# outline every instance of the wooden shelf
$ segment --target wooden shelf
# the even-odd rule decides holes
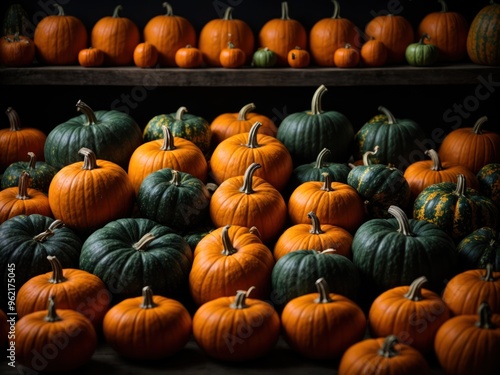
[[[413,67],[408,65],[374,68],[358,68],[348,69],[311,67],[303,69],[281,68],[270,68],[266,69],[246,67],[238,69],[210,68],[189,69],[171,68],[160,68],[144,69],[133,67],[87,68],[77,66],[39,66],[20,68],[0,67],[0,85],[62,85],[85,86],[139,86],[230,87],[292,87],[325,85],[330,86],[417,85],[472,85],[480,83],[480,77],[487,81],[500,82],[500,67],[485,66],[470,64],[454,64],[429,67]]]

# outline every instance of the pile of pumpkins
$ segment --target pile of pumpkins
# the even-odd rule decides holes
[[[347,18],[341,17],[339,3],[333,0],[334,15],[318,20],[308,32],[303,24],[290,16],[287,1],[282,2],[281,17],[270,19],[256,32],[244,20],[233,18],[233,8],[228,5],[222,17],[207,22],[198,34],[190,21],[184,17],[175,15],[169,3],[162,3],[167,11],[150,19],[141,32],[135,21],[121,15],[122,5],[116,6],[112,15],[106,16],[97,21],[88,33],[86,27],[78,17],[65,14],[63,7],[56,3],[57,14],[45,16],[36,26],[32,39],[22,33],[24,10],[15,3],[7,13],[3,37],[0,41],[0,63],[9,66],[29,66],[36,59],[38,63],[46,65],[81,65],[86,67],[135,65],[142,68],[165,67],[198,68],[206,66],[232,68],[251,66],[269,68],[274,66],[304,68],[312,64],[322,67],[350,68],[363,66],[368,67],[406,63],[417,66],[428,66],[440,62],[460,62],[467,57],[475,64],[500,65],[500,57],[497,46],[499,36],[500,6],[493,1],[481,9],[470,24],[463,14],[449,10],[444,0],[438,0],[442,10],[430,12],[420,21],[416,31],[405,16],[397,14],[377,15],[365,25],[364,32]],[[54,43],[62,34],[66,40]]]
[[[345,114],[322,108],[322,98],[328,89],[322,84],[314,93],[308,110],[287,115],[277,127],[269,117],[255,112],[251,102],[236,113],[223,113],[210,122],[180,107],[175,113],[155,115],[142,130],[130,115],[114,110],[94,110],[81,100],[75,105],[80,114],[54,127],[47,136],[36,128],[22,128],[19,114],[10,107],[7,112],[11,127],[0,131],[2,186],[0,193],[0,275],[3,285],[13,285],[13,291],[2,304],[5,311],[17,310],[15,344],[17,361],[36,370],[69,371],[90,361],[100,338],[125,357],[145,360],[169,357],[183,348],[191,336],[208,356],[225,361],[249,361],[269,354],[282,334],[292,349],[308,358],[338,360],[339,374],[359,373],[359,366],[406,366],[420,374],[429,372],[429,356],[434,355],[448,373],[483,373],[499,369],[500,325],[500,134],[486,129],[487,117],[448,133],[437,150],[421,150],[426,135],[414,120],[397,118],[384,106],[356,132]],[[43,357],[44,369],[32,367],[51,343],[62,355]],[[425,160],[412,161],[418,152]],[[56,347],[62,338],[67,345]]]

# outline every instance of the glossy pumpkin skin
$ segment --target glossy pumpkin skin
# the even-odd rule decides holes
[[[192,261],[192,253],[188,244],[183,237],[167,227],[145,218],[125,218],[112,221],[92,233],[83,244],[79,262],[79,268],[96,275],[104,282],[113,296],[113,301],[139,296],[145,284],[157,290],[157,294],[171,298],[181,298],[185,292]]]
[[[498,230],[487,227],[483,227],[478,229],[477,229],[465,237],[457,244],[457,248],[461,270],[480,269],[485,268],[488,263],[492,264],[494,270],[500,270],[500,240]]]
[[[104,52],[99,49],[90,47],[81,50],[78,55],[78,61],[81,66],[88,67],[98,67],[103,65],[104,61]]]
[[[198,68],[203,66],[203,54],[199,49],[188,44],[188,45],[178,49],[175,54],[175,63],[178,67],[187,69],[192,68]]]
[[[495,204],[500,208],[500,163],[489,163],[480,169],[477,174],[477,178],[479,182],[479,192],[484,195],[492,199]]]
[[[35,45],[32,39],[28,37],[14,34],[15,35],[5,35],[0,40],[0,64],[4,66],[17,67],[28,66],[32,64],[35,57]]]
[[[484,65],[500,65],[500,53],[497,47],[500,31],[499,23],[500,21],[500,5],[493,0],[490,0],[490,4],[482,8],[473,18],[467,37],[467,54],[473,63]]]
[[[146,68],[152,68],[157,64],[158,60],[158,52],[155,46],[148,42],[143,42],[136,45],[133,54],[133,59],[134,63],[137,67]]]
[[[405,55],[406,60],[410,65],[415,66],[429,66],[433,65],[438,61],[439,53],[439,49],[433,43],[432,38],[427,34],[423,34],[418,43],[412,43],[406,48]],[[426,39],[429,43],[424,43]]]

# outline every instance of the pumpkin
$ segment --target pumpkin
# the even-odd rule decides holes
[[[427,277],[423,276],[416,279],[409,285],[405,285],[392,288],[379,295],[371,304],[368,315],[369,329],[372,337],[385,337],[391,335],[396,335],[401,343],[409,345],[420,351],[424,355],[431,353],[433,349],[433,344],[435,335],[440,326],[452,316],[450,310],[438,294],[423,287],[427,281]]]
[[[15,325],[16,337],[15,336],[16,362],[34,371],[59,372],[69,372],[77,369],[89,362],[97,347],[97,334],[90,321],[83,314],[71,309],[56,309],[57,296],[49,296],[47,309],[31,313],[18,320]]]
[[[455,129],[448,133],[444,138],[438,150],[441,160],[468,167],[473,173],[477,173],[484,165],[492,163],[500,163],[500,134],[490,130],[483,129],[484,124],[488,121],[488,116],[482,116],[476,121],[472,127],[463,127]]]
[[[47,195],[40,191],[29,187],[31,176],[24,170],[19,178],[17,187],[10,187],[0,191],[0,224],[13,217],[19,215],[25,215],[38,214],[52,217],[53,213],[51,209]]]
[[[405,56],[406,60],[410,65],[415,66],[429,66],[433,65],[438,61],[439,55],[439,51],[438,47],[434,44],[430,36],[425,32],[417,43],[412,43],[408,45],[405,51]],[[425,41],[429,41],[426,44]]]
[[[438,49],[438,61],[455,62],[463,60],[467,54],[467,38],[469,30],[469,22],[464,15],[455,11],[449,11],[447,3],[443,0],[438,0],[442,10],[429,13],[422,18],[417,27],[417,35],[429,34],[432,42]]]
[[[466,180],[463,174],[457,175],[457,182],[443,182],[431,185],[425,188],[416,198],[413,205],[413,217],[418,220],[424,220],[434,224],[443,230],[458,243],[466,236],[475,230],[485,226],[496,228],[499,223],[500,217],[499,210],[490,198],[480,195],[477,190],[466,187]]]
[[[292,68],[305,68],[309,66],[310,64],[310,54],[307,50],[303,49],[298,46],[296,46],[296,47],[290,50],[287,55],[287,59],[288,65]]]
[[[140,42],[140,32],[138,26],[130,19],[126,17],[122,17],[120,14],[123,9],[122,5],[117,5],[114,9],[112,16],[105,16],[99,19],[93,26],[90,34],[92,46],[101,50],[104,52],[104,65],[109,66],[122,66],[131,65],[134,60],[134,51],[136,47]]]
[[[316,65],[320,66],[331,67],[336,65],[332,58],[336,50],[343,47],[347,44],[358,47],[360,43],[360,31],[351,20],[340,16],[340,7],[337,0],[332,0],[334,7],[333,15],[328,18],[323,18],[313,24],[309,32],[309,47],[313,61]]]
[[[96,154],[97,158],[106,160],[117,164],[127,171],[129,160],[132,154],[143,142],[141,129],[137,123],[129,114],[115,110],[103,110],[93,111],[91,107],[79,100],[76,105],[77,110],[83,113],[57,125],[50,131],[45,142],[43,154],[46,162],[58,169],[81,160],[79,150],[83,147],[89,148]],[[36,150],[30,150],[37,154]]]
[[[93,151],[84,147],[79,150],[79,154],[83,155],[84,160],[70,164],[59,170],[53,178],[49,187],[48,198],[54,218],[61,220],[69,227],[82,234],[89,233],[111,221],[131,214],[134,203],[134,188],[126,172],[118,165],[110,161],[98,159]]]
[[[47,137],[45,133],[37,128],[29,127],[22,127],[20,117],[18,113],[12,107],[8,107],[5,113],[8,117],[10,127],[5,129],[0,129],[0,147],[2,151],[0,154],[0,172],[3,173],[7,167],[11,164],[23,159],[29,151],[39,155],[41,161],[44,161],[44,147]]]
[[[174,66],[179,65],[177,56],[178,50],[186,48],[187,45],[195,47],[197,40],[196,30],[189,20],[183,16],[175,15],[171,6],[168,2],[163,2],[163,7],[167,10],[165,14],[155,16],[148,21],[145,26],[143,31],[144,37],[144,41],[148,42],[154,46],[158,52],[158,62],[160,66]],[[201,60],[199,58],[191,60],[190,66],[197,61],[199,66]],[[194,53],[195,49],[189,51],[190,54]],[[189,67],[184,65],[183,67]]]
[[[338,370],[338,375],[376,374],[383,375],[397,374],[418,375],[427,375],[431,373],[429,364],[424,356],[417,350],[410,346],[400,342],[396,335],[390,335],[386,337],[372,338],[368,338],[352,345],[344,352],[339,363]]]
[[[280,236],[274,245],[273,254],[276,261],[286,254],[293,251],[305,249],[309,249],[321,251],[331,248],[335,249],[336,254],[344,255],[348,258],[352,258],[351,249],[353,235],[346,230],[338,226],[326,224],[321,224],[319,219],[313,211],[308,213],[308,217],[311,221],[311,224],[298,224],[288,227]]]
[[[252,66],[258,68],[269,68],[274,67],[277,63],[277,54],[273,51],[266,47],[261,47],[256,50],[253,54],[252,59]]]
[[[213,149],[221,142],[225,139],[236,134],[249,132],[251,128],[257,121],[263,124],[259,131],[260,133],[276,137],[277,131],[278,129],[273,120],[263,114],[251,112],[256,109],[255,103],[249,103],[244,106],[236,113],[223,113],[215,117],[210,124],[212,136],[211,140],[212,148]]]
[[[17,33],[20,35],[29,35],[29,28],[31,25],[29,19],[28,13],[22,5],[18,3],[14,3],[9,5],[5,11],[2,22],[2,31],[1,35],[13,35]]]
[[[294,166],[296,166],[314,161],[320,151],[324,148],[328,148],[331,152],[332,161],[337,162],[345,162],[350,158],[352,150],[352,144],[354,136],[354,129],[349,119],[343,114],[334,110],[327,111],[323,111],[321,103],[322,97],[327,90],[324,85],[320,85],[316,90],[313,96],[310,111],[297,112],[287,115],[281,122],[277,133],[277,137],[288,149],[294,161]]]
[[[287,217],[287,207],[285,202],[279,191],[272,185],[262,178],[254,175],[255,171],[262,166],[254,162],[248,166],[243,176],[236,176],[229,178],[220,184],[211,197],[209,208],[210,216],[211,220],[217,228],[230,224],[251,227],[255,226],[261,234],[262,242],[267,243],[276,239],[281,232],[285,224]]]
[[[155,46],[148,42],[143,42],[136,45],[133,54],[133,59],[134,63],[137,67],[146,68],[152,68],[157,64],[158,60],[158,52]]]
[[[37,23],[34,32],[33,39],[36,49],[36,55],[38,62],[49,65],[73,65],[78,64],[78,55],[81,50],[87,47],[89,38],[86,27],[80,19],[74,16],[65,14],[63,7],[55,2],[53,5],[57,10],[57,14],[53,15],[47,15]]]
[[[500,163],[490,163],[483,166],[477,173],[477,177],[479,184],[479,192],[484,195],[492,199],[495,204],[500,208]]]
[[[459,263],[463,271],[471,269],[484,268],[489,264],[492,264],[494,270],[500,270],[500,243],[499,232],[493,228],[483,227],[475,230],[471,233],[463,238],[457,245],[457,249],[459,258]]]
[[[466,178],[467,187],[478,189],[479,185],[478,179],[475,174],[470,171],[467,167],[446,162],[441,162],[438,152],[433,149],[428,149],[423,153],[431,159],[429,160],[423,160],[414,162],[407,167],[404,172],[404,176],[408,183],[410,188],[411,194],[410,200],[413,202],[421,191],[428,186],[438,183],[447,181],[450,182],[456,182],[458,174],[463,174]]]
[[[179,48],[176,52],[174,57],[175,59],[175,63],[178,67],[186,69],[194,68],[198,68],[203,66],[203,55],[201,51],[197,48],[187,44],[186,46]]]
[[[78,55],[78,61],[81,66],[88,67],[101,67],[104,63],[104,54],[102,50],[92,47],[81,49]]]
[[[292,224],[304,223],[308,223],[307,214],[313,210],[322,223],[338,226],[352,233],[355,232],[365,219],[365,209],[363,201],[358,193],[356,189],[346,183],[332,182],[328,173],[323,173],[324,182],[315,181],[304,182],[295,189],[290,196],[288,202],[288,215]]]
[[[18,290],[16,301],[16,310],[20,318],[33,312],[46,309],[46,302],[50,296],[57,295],[58,307],[62,309],[72,309],[81,313],[89,319],[92,323],[97,332],[100,332],[103,320],[106,313],[110,307],[111,300],[111,296],[104,283],[96,276],[85,271],[75,268],[64,268],[58,258],[53,255],[48,255],[47,259],[52,267],[52,271],[32,277]]]
[[[220,62],[220,66],[227,68],[238,68],[244,65],[246,61],[246,55],[243,49],[236,47],[230,39],[229,39],[227,47],[222,49],[219,56]]]
[[[162,125],[163,138],[149,141],[144,143],[135,149],[130,159],[128,170],[128,175],[136,193],[138,193],[142,183],[149,174],[164,168],[174,169],[191,175],[205,183],[208,175],[208,163],[202,151],[192,141],[179,137],[174,136],[167,125]]]
[[[474,16],[468,32],[466,41],[467,53],[472,62],[476,64],[487,65],[500,65],[500,53],[497,47],[498,39],[500,35],[499,20],[500,22],[500,5],[495,2],[495,0],[490,0],[489,5],[485,6]]]
[[[271,285],[271,274],[275,262],[270,250],[261,240],[257,234],[253,233],[246,227],[235,225],[225,225],[214,230],[201,239],[195,249],[193,263],[189,278],[190,293],[196,306],[200,306],[209,301],[225,296],[232,296],[245,285],[251,284],[256,287],[255,298],[262,299],[268,298]]]
[[[500,271],[495,271],[491,263],[489,263],[483,268],[470,269],[459,273],[449,280],[443,291],[442,297],[444,301],[449,308],[453,315],[466,315],[475,314],[478,305],[483,302],[487,302],[494,313],[500,314],[500,300],[499,296],[500,286]]]
[[[404,172],[405,168],[414,161],[413,158],[416,152],[421,153],[419,146],[425,138],[425,133],[419,124],[415,121],[411,119],[401,118],[397,118],[385,107],[379,105],[378,109],[384,116],[374,118],[367,122],[358,130],[354,136],[354,149],[353,153],[355,161],[361,159],[366,151],[372,151],[376,146],[380,147],[378,153],[372,157],[372,162],[376,164],[391,164]]]
[[[498,355],[500,348],[500,314],[492,312],[487,303],[481,303],[476,314],[461,315],[453,317],[443,324],[437,332],[434,344],[435,354],[439,364],[446,373],[461,375],[466,374],[495,374],[500,366],[500,359]],[[459,362],[456,358],[460,358]]]
[[[351,46],[351,44],[347,43],[342,47],[336,49],[333,56],[334,65],[340,68],[352,68],[358,66],[360,59],[359,51]]]
[[[174,229],[180,232],[197,225],[203,222],[209,215],[208,210],[211,194],[203,182],[199,179],[187,173],[182,172],[169,168],[164,168],[153,172],[145,177],[140,186],[137,196],[137,206],[142,216]]]
[[[236,134],[226,139],[217,145],[212,154],[210,160],[211,176],[216,184],[220,184],[229,178],[244,175],[246,169],[248,165],[254,162],[260,164],[262,168],[256,171],[255,175],[264,179],[272,185],[280,192],[286,187],[293,170],[293,160],[287,148],[275,137],[264,134],[257,134],[262,127],[262,123],[256,121],[248,133],[244,133]]]
[[[0,347],[5,348],[3,347],[7,347],[7,345],[12,337],[9,333],[10,331],[10,321],[9,321],[7,316],[4,311],[0,308]],[[9,348],[10,350],[10,346],[9,344]]]
[[[267,47],[277,54],[277,66],[288,66],[287,56],[289,51],[297,46],[303,49],[307,49],[308,37],[306,29],[300,22],[295,19],[290,18],[289,14],[288,1],[281,1],[281,18],[273,18],[265,22],[258,32],[258,45],[261,47]]]
[[[387,61],[387,57],[388,53],[387,48],[383,42],[372,37],[363,44],[360,49],[360,65],[367,67],[380,67],[385,65]]]
[[[405,59],[405,52],[408,45],[414,42],[414,32],[412,24],[403,16],[389,13],[387,14],[381,14],[377,15],[366,24],[365,29],[365,33],[368,38],[372,37],[383,42],[387,49],[387,64],[395,64],[402,63]]]
[[[194,314],[192,322],[193,326],[193,336],[198,346],[210,357],[218,360],[232,362],[241,362],[260,358],[270,353],[277,343],[280,335],[280,319],[277,313],[269,303],[256,298],[250,298],[249,293],[253,290],[251,286],[249,290],[238,290],[235,296],[223,297],[207,302],[198,308]]]
[[[114,305],[106,314],[103,324],[103,332],[106,343],[121,356],[128,359],[151,360],[156,360],[170,357],[177,353],[184,348],[190,337],[192,329],[192,318],[185,306],[177,300],[159,295],[154,295],[151,287],[145,286],[142,290],[142,296],[128,298]]]
[[[177,298],[185,297],[186,287],[192,262],[192,252],[187,242],[172,229],[145,218],[123,218],[109,222],[89,235],[83,244],[79,261],[79,268],[98,276],[106,285],[113,297],[113,304],[118,301],[140,295],[144,285],[148,285],[164,297]]]
[[[317,360],[329,360],[338,359],[349,347],[362,340],[365,335],[367,324],[365,314],[355,302],[339,294],[330,293],[327,281],[323,278],[319,278],[315,283],[318,292],[299,296],[289,301],[285,306],[281,315],[281,319],[285,340],[292,349],[306,358]]]
[[[393,218],[371,219],[362,224],[354,235],[352,246],[353,262],[359,270],[364,287],[367,300],[370,304],[379,295],[387,290],[400,286],[409,285],[418,277],[425,276],[428,281],[428,289],[437,293],[444,287],[443,282],[457,274],[457,256],[454,242],[445,232],[437,226],[424,220],[409,219],[402,209],[392,205],[388,210]]]
[[[47,259],[47,255],[56,256],[64,268],[78,268],[79,258],[83,241],[73,230],[65,226],[63,222],[50,217],[37,214],[30,215],[18,215],[6,221],[0,225],[0,261],[1,271],[0,276],[3,284],[7,284],[9,264],[15,264],[16,274],[16,291],[26,282],[33,277],[52,271]],[[16,270],[23,270],[21,273]]]
[[[255,43],[255,39],[253,31],[245,21],[233,18],[233,7],[227,6],[222,17],[223,18],[213,19],[206,23],[201,29],[199,34],[198,47],[203,54],[205,64],[209,66],[221,66],[220,55],[222,49],[227,48],[230,39],[234,45],[241,49],[245,53],[246,59],[245,64],[250,64],[254,49]]]
[[[35,57],[35,45],[32,39],[28,37],[17,34],[11,35],[5,35],[0,40],[0,65],[14,67],[19,67],[28,66],[32,64]]]

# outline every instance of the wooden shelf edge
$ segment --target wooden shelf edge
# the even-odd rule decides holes
[[[159,86],[210,87],[277,87],[318,86],[322,84],[329,86],[416,85],[462,85],[479,84],[484,81],[493,83],[500,82],[500,67],[486,66],[471,64],[457,64],[428,67],[414,67],[406,65],[375,68],[354,68],[350,69],[310,67],[302,69],[284,68],[255,68],[247,67],[236,69],[214,68],[185,69],[177,68],[157,68],[145,69],[133,67],[86,68],[78,66],[41,66],[17,68],[0,67],[0,85],[18,85],[127,86],[155,87]]]

